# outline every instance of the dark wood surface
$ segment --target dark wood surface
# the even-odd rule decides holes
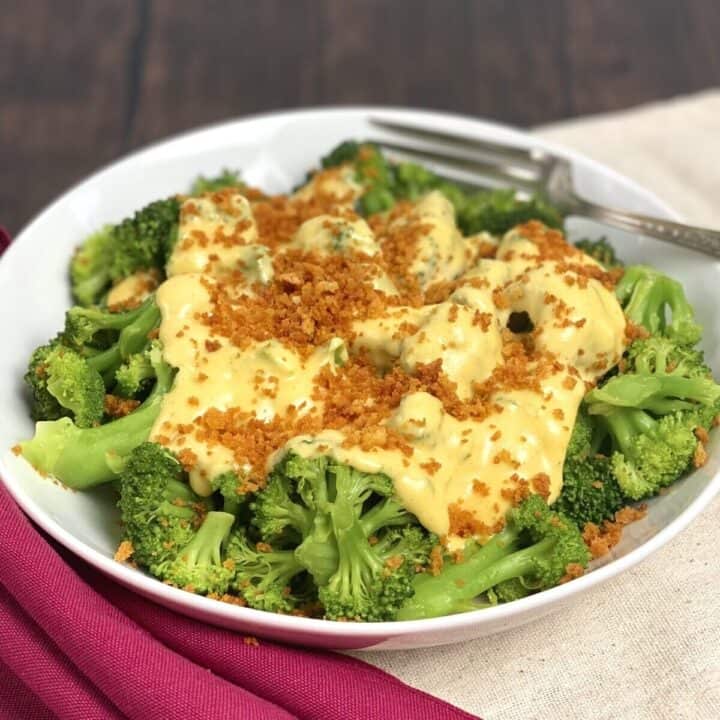
[[[720,0],[249,0],[188,2],[155,0],[0,0],[0,221],[13,233],[57,194],[95,168],[146,142],[204,123],[277,108],[324,104],[381,103],[446,109],[530,126],[576,115],[607,111],[720,84]]]

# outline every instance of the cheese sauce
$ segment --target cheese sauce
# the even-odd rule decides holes
[[[213,335],[203,319],[213,312],[209,287],[241,269],[246,280],[238,284],[237,294],[252,293],[252,283],[268,284],[273,278],[272,256],[259,238],[250,203],[238,193],[218,208],[210,198],[193,199],[182,214],[178,242],[168,264],[169,279],[156,292],[162,315],[160,334],[166,359],[179,370],[150,437],[192,460],[191,485],[201,495],[211,494],[211,478],[225,471],[248,472],[220,442],[205,442],[183,429],[209,410],[239,409],[267,423],[293,406],[302,414],[322,411],[312,394],[319,372],[343,366],[349,355],[364,355],[382,374],[397,366],[410,376],[439,361],[460,402],[470,402],[481,386],[488,392],[488,413],[465,418],[449,412],[441,398],[426,391],[408,392],[383,423],[402,436],[412,451],[356,445],[342,429],[323,429],[311,435],[296,435],[267,458],[267,471],[289,450],[308,457],[326,453],[363,471],[386,473],[393,481],[399,499],[429,529],[453,543],[470,534],[483,539],[497,531],[508,508],[514,504],[523,488],[544,494],[551,503],[560,493],[566,448],[586,386],[618,362],[624,347],[625,319],[612,290],[586,270],[601,270],[592,259],[575,252],[570,259],[542,255],[538,244],[520,228],[508,233],[498,245],[496,259],[480,259],[481,246],[488,246],[489,236],[463,237],[456,225],[452,205],[437,191],[422,198],[407,215],[392,222],[423,224],[409,271],[423,289],[441,281],[456,283],[443,301],[423,306],[390,304],[383,316],[357,320],[346,338],[336,337],[305,355],[275,339],[238,348],[227,339]],[[365,220],[332,213],[304,220],[286,247],[326,254],[359,252],[382,263],[382,248]],[[305,201],[318,192],[333,194],[351,204],[362,189],[344,172],[321,173],[294,196]],[[512,370],[511,341],[531,343],[534,360],[523,370],[537,385],[494,382],[498,372]],[[381,271],[373,284],[391,299],[399,293],[390,277]],[[507,325],[520,314],[531,324],[520,334],[510,332]],[[203,244],[201,237],[217,239]]]

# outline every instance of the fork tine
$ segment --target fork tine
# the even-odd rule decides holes
[[[472,149],[478,152],[499,156],[506,160],[524,164],[534,167],[541,167],[547,154],[540,150],[526,149],[520,147],[478,139],[460,134],[449,133],[435,130],[431,130],[417,126],[398,123],[371,116],[368,121],[374,126],[410,137],[415,137],[424,141],[439,142],[455,146],[464,151]]]
[[[411,159],[428,161],[475,176],[480,176],[492,179],[497,184],[508,186],[519,186],[532,191],[538,191],[540,178],[535,170],[526,167],[522,167],[496,162],[488,162],[446,153],[422,149],[412,146],[371,139],[370,140],[382,148],[399,153]]]

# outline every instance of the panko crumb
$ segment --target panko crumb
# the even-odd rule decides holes
[[[637,507],[628,506],[616,512],[613,521],[606,520],[599,526],[590,522],[585,525],[582,533],[584,541],[594,559],[605,555],[620,542],[624,527],[636,521],[641,519],[647,515],[647,506],[643,504]]]
[[[115,561],[125,564],[130,559],[134,552],[134,548],[130,540],[123,540],[119,545],[115,553],[114,557]]]

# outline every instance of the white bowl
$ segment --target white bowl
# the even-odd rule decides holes
[[[396,649],[452,643],[509,629],[559,609],[569,601],[590,602],[589,589],[634,565],[680,532],[710,501],[720,487],[720,450],[717,436],[712,439],[709,463],[651,502],[648,517],[626,529],[621,544],[591,572],[572,582],[507,605],[449,617],[398,623],[341,623],[277,615],[221,603],[176,589],[112,560],[121,534],[113,498],[106,489],[85,493],[71,492],[40,476],[8,449],[33,433],[21,381],[30,352],[60,329],[70,299],[66,274],[68,261],[75,244],[103,223],[119,220],[152,199],[185,189],[198,173],[214,173],[223,167],[242,168],[244,179],[269,191],[286,191],[300,181],[321,156],[342,139],[375,137],[365,119],[371,114],[461,132],[475,137],[545,147],[571,159],[578,187],[587,197],[607,204],[671,218],[675,214],[650,193],[603,166],[512,129],[473,119],[432,112],[375,108],[347,108],[275,113],[226,123],[189,133],[149,147],[113,164],[73,188],[44,210],[18,237],[0,263],[0,409],[0,476],[18,503],[35,522],[67,548],[120,583],[157,602],[199,620],[268,638],[310,646],[343,649]],[[652,263],[682,281],[704,326],[707,359],[714,368],[720,367],[720,341],[714,317],[720,302],[720,262],[646,238],[638,238],[580,221],[570,223],[572,236],[607,234],[627,261]]]

